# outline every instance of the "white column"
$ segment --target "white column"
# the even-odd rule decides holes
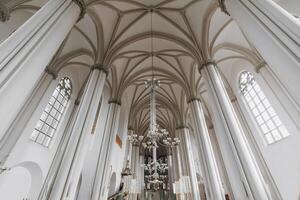
[[[201,72],[204,76],[208,84],[209,89],[211,89],[218,106],[220,114],[224,120],[223,122],[225,127],[228,127],[227,137],[229,138],[233,151],[235,154],[236,161],[240,167],[241,172],[244,173],[246,181],[250,188],[251,189],[247,191],[251,196],[252,194],[254,199],[266,200],[271,199],[257,164],[246,140],[245,135],[227,93],[221,77],[214,63],[209,62],[202,66]]]
[[[60,172],[51,192],[49,199],[53,199],[54,200],[67,197],[72,199],[75,196],[76,188],[84,162],[85,157],[90,144],[93,137],[92,135],[93,125],[95,123],[97,112],[103,89],[106,78],[106,73],[100,66],[102,65],[94,65],[90,74],[85,91],[81,100],[78,110],[78,114],[71,132],[72,137],[73,137],[71,141],[68,145],[68,150],[60,169]]]
[[[189,103],[190,110],[193,118],[196,130],[195,135],[199,151],[199,156],[201,161],[202,169],[204,172],[204,176],[206,187],[208,190],[208,198],[214,200],[224,200],[225,198],[224,190],[223,189],[220,175],[218,169],[216,161],[211,142],[208,130],[206,123],[202,105],[199,99],[192,99]]]
[[[131,161],[131,168],[133,173],[133,177],[136,178],[137,178],[138,169],[139,155],[139,146],[134,144],[132,146]]]
[[[120,110],[121,104],[118,102],[110,102],[109,104],[109,108],[107,122],[104,133],[104,137],[102,141],[99,159],[101,162],[97,171],[96,177],[94,185],[94,189],[92,193],[92,200],[99,200],[106,199],[107,197],[107,191],[106,193],[109,173],[109,166],[111,161],[112,155],[112,151],[113,143],[115,142],[115,138],[117,134],[118,126],[119,122]]]
[[[188,157],[187,153],[185,149],[185,145],[183,141],[182,143],[184,144],[178,146],[177,155],[180,161],[180,177],[183,176],[188,176],[189,171],[188,168],[189,160],[188,162]],[[176,137],[180,138],[183,137],[181,133],[182,133],[182,129],[185,129],[185,127],[178,127],[176,131]]]
[[[175,172],[173,164],[173,157],[171,149],[167,150],[169,151],[168,156],[168,172],[169,188],[170,188],[169,193],[170,199],[173,200],[175,199],[174,188],[173,189],[174,178]]]
[[[183,146],[183,150],[186,154],[187,158],[187,162],[188,172],[190,179],[192,194],[192,196],[193,200],[201,200],[199,190],[196,172],[196,167],[194,161],[193,152],[192,154],[192,149],[189,132],[187,128],[182,127],[176,131],[179,131],[178,135],[180,140],[181,141],[179,145]]]
[[[177,149],[178,149],[178,145],[177,148],[176,148],[172,148],[173,161],[174,171],[174,182],[178,180],[179,179],[181,175],[180,174],[180,167],[179,162],[180,162],[177,157],[178,151]]]
[[[124,162],[125,160],[124,165],[124,167],[126,167],[128,161],[129,162],[129,166],[131,166],[130,163],[131,165],[130,158],[131,160],[132,145],[128,138],[128,136],[134,135],[133,134],[133,130],[129,128],[128,131],[126,143],[126,150],[125,157]]]
[[[31,116],[37,107],[39,105],[42,98],[52,82],[56,77],[55,77],[51,74],[45,72],[39,81],[39,82],[32,93],[29,99],[28,99],[20,112],[9,128],[8,130],[0,141],[0,163],[4,163],[21,135],[25,126],[26,126]]]
[[[144,167],[142,167],[144,164],[144,155],[141,155],[140,153],[139,159],[140,163],[139,164],[139,169],[140,173],[139,177],[141,192],[141,199],[145,198],[144,197]]]
[[[296,109],[300,110],[300,95],[299,88],[295,86],[300,84],[299,78],[300,74],[300,23],[290,14],[278,5],[273,0],[226,0],[225,2],[227,10],[245,34],[247,38],[255,47],[264,59],[270,66],[275,75],[279,79],[290,99],[293,103]]]
[[[8,38],[4,42],[0,44],[0,117],[1,124],[0,129],[0,140],[9,128],[26,102],[30,97],[34,88],[43,74],[44,70],[78,19],[80,12],[79,6],[71,0],[50,0],[34,15],[27,21]]]

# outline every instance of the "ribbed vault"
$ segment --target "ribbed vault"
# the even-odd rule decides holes
[[[261,61],[254,48],[251,47],[238,27],[232,19],[221,11],[216,0],[125,0],[90,0],[86,2],[87,12],[83,19],[77,23],[66,39],[49,65],[50,70],[58,73],[65,66],[81,67],[88,72],[88,68],[94,64],[102,64],[109,72],[107,84],[111,91],[111,99],[118,101],[130,106],[129,121],[128,126],[134,129],[139,134],[143,134],[147,131],[149,119],[149,96],[144,84],[153,74],[163,82],[157,93],[158,124],[173,134],[178,126],[187,126],[189,117],[188,100],[195,98],[202,99],[201,95],[206,90],[198,70],[199,63],[211,58],[217,62],[225,78],[230,76],[230,70],[234,62],[238,60],[249,62],[254,65],[258,65]],[[38,10],[41,4],[35,1],[27,1],[13,8],[13,13]],[[152,14],[153,32],[150,31]],[[151,50],[151,41],[153,41],[153,54]],[[206,114],[209,122],[208,108]],[[124,93],[128,98],[124,101]]]

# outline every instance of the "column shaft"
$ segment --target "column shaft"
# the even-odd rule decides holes
[[[111,160],[113,143],[114,143],[118,128],[120,112],[120,104],[112,102],[110,103],[109,104],[109,108],[107,122],[104,133],[104,137],[101,144],[101,148],[99,158],[100,161],[101,159],[101,163],[99,163],[99,169],[98,167],[94,185],[94,189],[92,193],[92,200],[99,200],[107,198],[107,184],[109,173],[109,167]]]
[[[179,129],[180,133],[178,134],[181,142],[182,143],[178,144],[183,146],[183,152],[184,150],[187,156],[187,163],[188,171],[190,179],[191,188],[192,192],[192,198],[195,200],[201,200],[199,190],[197,178],[196,171],[193,154],[192,151],[192,146],[188,129],[187,128],[183,128]]]
[[[208,130],[206,123],[204,114],[201,102],[198,100],[192,100],[189,105],[193,117],[196,130],[195,136],[198,145],[200,159],[201,161],[202,169],[204,172],[204,177],[209,198],[215,200],[224,200],[225,198],[224,190],[223,189],[220,175],[218,169],[216,161],[211,142]]]
[[[174,182],[175,169],[173,163],[173,156],[170,151],[170,154],[168,156],[168,169],[169,189],[170,187],[169,193],[170,199],[173,200],[175,199],[173,184]]]
[[[0,117],[1,124],[0,129],[0,137],[1,139],[13,122],[30,96],[42,74],[57,50],[72,28],[79,16],[80,10],[76,4],[70,0],[50,0],[38,12],[27,21],[8,38],[4,42],[0,44],[0,108],[1,112]]]
[[[254,199],[266,200],[271,199],[269,195],[265,184],[262,176],[253,155],[250,150],[244,135],[244,133],[240,123],[236,115],[227,93],[221,77],[215,65],[211,63],[202,68],[202,72],[205,77],[209,87],[211,89],[219,108],[219,114],[222,115],[225,120],[223,125],[228,128],[229,131],[227,136],[229,139],[237,162],[241,169],[241,171],[245,176],[248,185],[249,183],[250,191],[247,192],[252,195]]]
[[[78,109],[78,114],[71,132],[72,137],[73,137],[71,142],[68,146],[68,150],[63,162],[61,166],[59,175],[55,183],[50,195],[50,199],[56,200],[57,199],[69,197],[74,197],[76,190],[76,188],[84,162],[85,157],[92,138],[92,132],[93,124],[96,118],[97,108],[99,105],[106,77],[106,73],[101,70],[95,69],[90,73],[88,82],[80,104]]]

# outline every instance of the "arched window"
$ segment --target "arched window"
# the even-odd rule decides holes
[[[71,86],[71,82],[69,78],[65,77],[59,81],[59,82],[48,103],[35,127],[30,139],[43,146],[48,147],[53,137],[64,111],[70,98],[72,89]]]
[[[254,117],[257,123],[261,129],[268,144],[271,144],[284,138],[290,135],[285,127],[282,123],[279,117],[271,105],[269,101],[266,97],[264,93],[253,77],[252,73],[248,72],[249,71],[245,71],[241,73],[239,81],[240,90],[244,97],[246,102]]]

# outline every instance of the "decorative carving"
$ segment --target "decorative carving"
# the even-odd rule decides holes
[[[0,20],[3,22],[8,21],[10,17],[10,13],[9,10],[4,3],[0,1]]]
[[[78,19],[77,22],[81,20],[84,16],[86,13],[86,5],[84,0],[71,0],[78,5],[80,9],[80,14]]]
[[[218,0],[219,6],[221,10],[222,11],[226,14],[230,16],[229,12],[228,12],[225,4],[225,0]]]

